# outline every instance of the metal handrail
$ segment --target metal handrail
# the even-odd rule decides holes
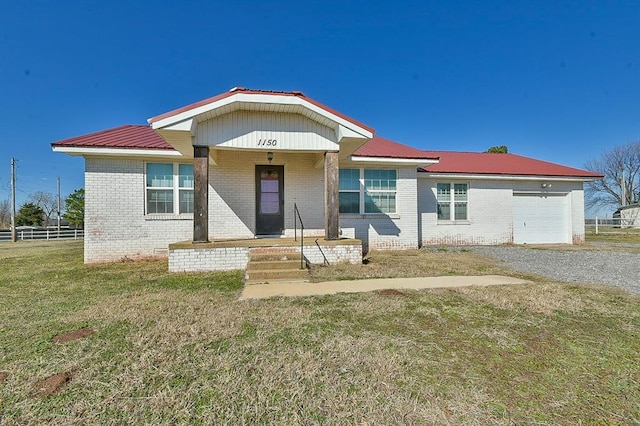
[[[296,203],[294,201],[294,241],[297,241],[297,221],[301,222],[300,223],[301,235],[300,252],[300,269],[305,269],[304,266],[304,225],[298,208]]]
[[[318,238],[317,240],[316,238],[315,243],[323,258],[323,264],[328,266],[330,264],[327,258],[318,242]]]

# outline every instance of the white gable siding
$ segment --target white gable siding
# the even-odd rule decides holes
[[[332,128],[322,125],[299,114],[283,113],[273,113],[250,111],[236,111],[198,124],[195,137],[194,144],[214,146],[221,148],[263,149],[268,151],[293,150],[325,150],[334,151],[338,150],[336,131]],[[273,141],[277,143],[269,145],[260,143],[260,141]]]
[[[348,214],[340,215],[340,226],[344,236],[362,240],[364,252],[373,249],[397,249],[418,248],[417,187],[417,174],[415,166],[398,167],[396,204],[397,214],[366,214],[362,215]],[[350,164],[344,164],[340,167],[349,168],[355,168]],[[384,168],[396,168],[394,167],[380,167]]]

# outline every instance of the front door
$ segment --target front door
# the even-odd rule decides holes
[[[284,179],[283,181],[284,170],[284,166],[260,165],[256,167],[256,235],[281,235],[284,229]]]

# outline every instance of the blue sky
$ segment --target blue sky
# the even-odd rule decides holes
[[[589,159],[614,146],[640,139],[640,2],[636,1],[344,1],[230,1],[68,1],[16,1],[3,4],[0,22],[0,200],[10,197],[10,158],[17,158],[17,197],[19,206],[34,191],[56,192],[56,178],[61,177],[63,196],[83,186],[83,159],[52,153],[50,142],[126,124],[145,124],[147,118],[237,87],[299,91],[376,129],[377,134],[421,149],[483,151],[494,145],[508,145],[510,152],[580,168]]]

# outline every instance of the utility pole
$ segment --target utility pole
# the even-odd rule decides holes
[[[621,202],[621,206],[624,207],[627,205],[626,200],[627,202],[626,191],[627,193],[626,187],[625,172],[624,168],[622,171],[621,186],[622,197]]]
[[[11,242],[17,242],[16,233],[16,227],[15,218],[16,214],[15,197],[15,158],[11,158],[11,195],[12,199],[11,212]]]
[[[60,215],[61,211],[60,187],[60,177],[58,177],[57,180],[57,228],[58,238],[60,238],[61,223],[61,219]]]

